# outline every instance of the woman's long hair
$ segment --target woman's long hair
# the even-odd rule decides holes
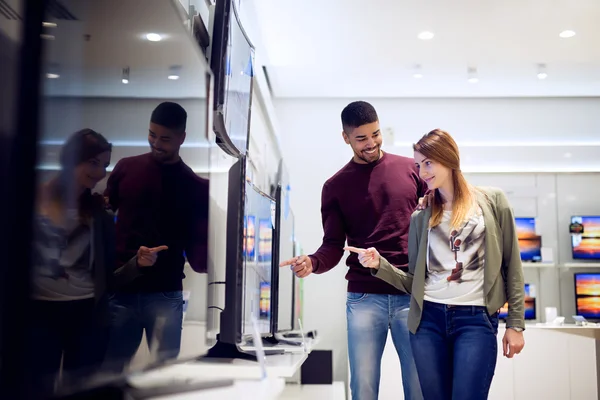
[[[439,129],[435,129],[423,136],[417,143],[413,145],[413,150],[422,154],[427,158],[444,166],[452,170],[452,177],[454,189],[452,209],[451,228],[456,229],[460,227],[471,215],[473,208],[475,197],[471,186],[465,179],[460,169],[460,158],[458,146],[450,134],[445,131]],[[430,227],[434,227],[440,224],[442,220],[444,210],[443,205],[444,201],[438,189],[436,189],[434,195],[434,199],[432,203],[432,214],[429,225]]]
[[[74,183],[74,171],[77,166],[92,159],[97,156],[107,151],[112,151],[112,145],[99,133],[90,129],[82,129],[69,137],[61,150],[60,159],[61,170],[57,178],[50,184],[51,194],[52,198],[64,204],[67,204],[76,199],[76,204],[80,218],[85,219],[89,219],[96,211],[101,210],[104,206],[104,202],[102,196],[96,195],[92,195],[91,190],[87,188],[77,197],[76,186]]]

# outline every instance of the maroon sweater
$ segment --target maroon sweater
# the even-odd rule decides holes
[[[363,248],[374,247],[392,264],[403,269],[407,269],[408,259],[408,233],[411,215],[418,205],[418,200],[427,190],[426,185],[419,177],[413,159],[386,153],[376,163],[360,164],[351,161],[325,183],[322,190],[322,204],[321,208],[324,236],[322,245],[311,257],[314,273],[323,273],[328,271],[338,264],[343,255],[345,242],[349,245]],[[349,292],[384,294],[397,294],[401,292],[385,282],[371,275],[369,270],[361,266],[356,254],[351,253],[346,262],[350,270],[346,274]]]
[[[118,211],[116,229],[116,238],[117,266],[122,265],[136,255],[140,246],[154,247],[166,244],[170,249],[159,253],[155,265],[151,267],[140,267],[141,276],[126,286],[111,288],[120,292],[160,292],[181,290],[185,257],[196,272],[207,272],[209,181],[199,177],[182,161],[172,164],[162,164],[154,160],[150,152],[142,155],[121,159],[116,165],[108,180],[105,193],[113,210]]]

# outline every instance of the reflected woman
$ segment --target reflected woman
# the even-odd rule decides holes
[[[106,289],[113,274],[115,262],[114,229],[114,218],[106,211],[103,197],[92,192],[97,183],[105,178],[111,156],[112,146],[102,135],[90,129],[83,129],[69,137],[61,151],[60,160],[61,170],[56,177],[41,185],[38,192],[34,222],[32,293],[33,305],[30,347],[35,388],[42,396],[50,394],[58,387],[82,384],[100,365],[104,356],[107,340],[107,306]],[[59,375],[63,378],[58,382]]]

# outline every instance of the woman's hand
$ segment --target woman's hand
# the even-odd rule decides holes
[[[359,261],[363,267],[373,269],[379,269],[380,263],[380,255],[376,249],[374,248],[363,249],[350,246],[348,246],[343,249],[358,254]]]

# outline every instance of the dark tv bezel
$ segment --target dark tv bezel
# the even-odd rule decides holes
[[[281,185],[277,185],[274,198],[276,206],[275,215],[275,225],[273,230],[272,253],[271,278],[272,282],[271,289],[271,310],[270,333],[273,335],[278,332],[279,306],[279,266],[280,258],[281,222]]]
[[[235,2],[231,0],[221,0],[216,2],[213,26],[213,35],[212,39],[210,64],[214,77],[214,104],[213,108],[214,112],[213,118],[214,124],[213,128],[216,136],[216,144],[229,155],[237,157],[248,152],[250,140],[251,113],[254,84],[254,78],[250,79],[248,117],[248,125],[245,133],[246,137],[246,149],[240,149],[234,144],[229,133],[226,128],[225,113],[225,100],[226,72],[228,49],[232,18],[232,14],[250,49],[253,53],[255,49],[241,22]]]
[[[220,324],[219,341],[236,346],[242,342],[243,298],[244,276],[243,226],[245,213],[246,181],[246,156],[241,156],[229,170],[229,178],[226,238],[227,245],[226,252],[225,306],[220,315]]]
[[[571,255],[572,259],[575,260],[587,260],[589,261],[600,260],[600,257],[593,258],[587,257],[576,256],[573,244],[573,239],[574,238],[570,237]],[[573,223],[573,218],[596,218],[600,219],[600,215],[572,215],[570,219],[570,223]]]
[[[579,313],[577,301],[578,296],[577,293],[577,277],[583,275],[595,275],[599,277],[600,277],[600,272],[574,272],[573,275],[574,298],[575,302],[575,315],[581,316],[591,321],[598,321],[600,320],[600,316],[589,316]]]

